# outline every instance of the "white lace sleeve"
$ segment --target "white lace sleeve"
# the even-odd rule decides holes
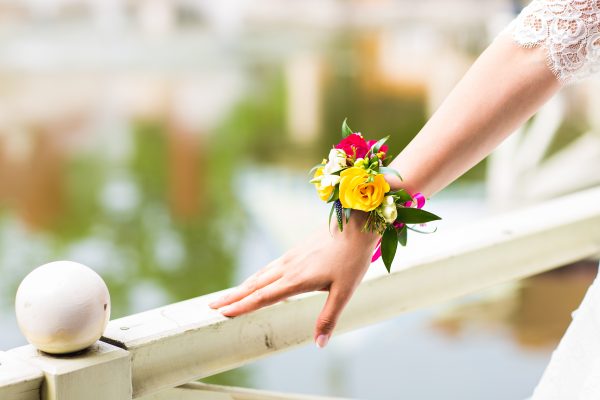
[[[600,70],[600,0],[533,0],[507,28],[516,42],[522,46],[529,47],[543,46],[546,48],[548,65],[560,81],[565,83],[582,79]]]

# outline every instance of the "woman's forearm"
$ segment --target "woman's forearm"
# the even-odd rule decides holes
[[[445,187],[484,158],[507,136],[534,114],[562,85],[546,65],[546,54],[544,48],[523,48],[514,43],[509,36],[500,36],[485,50],[414,139],[396,158],[391,164],[403,177],[404,181],[392,176],[387,177],[392,187],[402,187],[412,192],[421,192],[428,197]]]
[[[416,137],[391,164],[404,178],[404,182],[391,175],[386,177],[394,188],[404,188],[411,192],[421,192],[428,197],[446,186],[486,156],[509,134],[522,124],[549,98],[560,88],[561,83],[585,77],[600,67],[600,6],[596,0],[573,0],[557,2],[553,0],[534,0],[511,24],[503,35],[496,39],[479,58]],[[357,211],[341,233],[333,225],[333,234],[325,230],[309,237],[306,242],[292,249],[253,275],[225,296],[209,304],[227,316],[236,316],[276,302],[295,294],[315,290],[328,290],[329,294],[315,326],[314,339],[319,348],[325,346],[342,311],[370,265],[372,252],[378,239],[377,235],[361,232],[367,214]]]

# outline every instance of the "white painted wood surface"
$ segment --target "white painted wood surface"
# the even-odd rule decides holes
[[[43,371],[39,368],[9,354],[5,352],[0,352],[0,400],[40,400],[40,389],[44,378]]]
[[[397,262],[391,274],[381,273],[364,281],[348,305],[338,325],[338,333],[390,318],[403,312],[426,306],[480,290],[498,283],[522,278],[600,253],[600,187],[506,215],[499,215],[460,230],[433,235],[421,245],[402,250],[396,258]],[[105,340],[128,350],[132,353],[133,397],[137,398],[237,367],[264,356],[311,341],[314,321],[325,300],[325,293],[303,294],[250,314],[230,319],[206,306],[219,292],[111,321],[105,333]]]
[[[326,397],[267,391],[235,387],[205,384],[198,382],[183,385],[172,389],[168,389],[155,394],[143,397],[142,400],[244,400],[343,400],[340,398]]]
[[[42,400],[124,400],[131,399],[131,373],[129,352],[104,342],[97,342],[84,352],[68,355],[54,356],[42,353],[30,345],[15,348],[7,352],[10,357],[21,360],[31,366],[36,367],[43,372],[44,378],[41,388],[38,392]]]

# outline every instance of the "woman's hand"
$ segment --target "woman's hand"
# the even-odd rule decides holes
[[[338,231],[337,226],[331,228],[331,232],[325,230],[317,232],[311,236],[303,243],[292,249],[250,277],[227,295],[209,304],[210,308],[217,308],[225,316],[234,317],[277,302],[299,293],[320,290],[329,290],[329,296],[317,320],[314,339],[318,347],[325,347],[343,309],[363,277],[370,264],[373,252],[379,237],[375,234],[360,232],[367,214],[353,209],[352,217],[342,233]]]

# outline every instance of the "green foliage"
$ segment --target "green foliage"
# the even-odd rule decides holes
[[[440,217],[434,214],[424,210],[415,208],[401,207],[397,208],[398,215],[397,220],[406,224],[418,224],[425,223],[441,219]]]
[[[346,222],[347,223],[349,222],[351,215],[351,213],[352,209],[350,208],[345,208],[344,210]]]
[[[309,172],[308,174],[311,178],[313,176],[317,169],[324,166],[325,165],[321,163],[312,167]]]
[[[423,234],[431,234],[436,232],[437,231],[437,227],[431,231],[426,231],[414,228],[415,227],[407,226],[408,229],[415,232]]]
[[[371,154],[375,154],[379,152],[380,149],[383,145],[388,140],[390,136],[389,135],[379,140],[372,146],[370,150]]]
[[[383,174],[387,174],[396,176],[402,180],[402,178],[398,171],[393,168],[387,167],[379,167],[379,172]]]
[[[396,229],[392,227],[388,227],[385,231],[382,237],[381,243],[381,247],[382,259],[386,268],[389,274],[392,264],[397,249],[398,239]]]
[[[397,231],[398,242],[403,246],[406,246],[407,242],[407,234],[408,230],[406,225],[405,224],[402,228]]]
[[[400,190],[392,191],[388,192],[388,195],[392,195],[402,203],[405,203],[413,200],[412,196],[405,190],[403,189],[398,189]]]
[[[335,202],[335,201],[339,199],[339,185],[336,185],[329,198],[327,201],[327,203]]]
[[[335,209],[335,203],[332,203],[329,215],[328,222],[328,226],[331,226],[331,219]]]
[[[353,133],[352,129],[348,126],[347,122],[347,118],[345,118],[343,122],[341,132],[342,130],[342,137],[345,138]]]

